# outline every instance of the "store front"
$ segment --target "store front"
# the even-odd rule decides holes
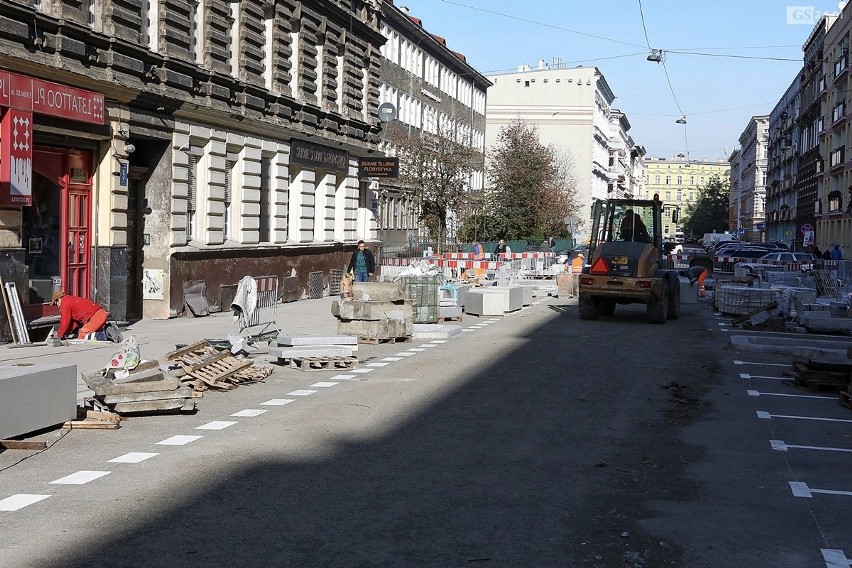
[[[13,278],[20,296],[24,317],[29,320],[56,314],[58,310],[50,304],[52,293],[60,289],[71,295],[91,297],[92,198],[95,157],[91,140],[74,140],[73,133],[86,131],[83,124],[104,125],[104,95],[6,72],[0,72],[0,209],[6,212],[4,228],[8,234],[18,233],[20,240],[4,243],[4,259],[9,259],[14,266],[0,267],[6,279]],[[51,133],[40,132],[41,122],[52,121]],[[65,136],[53,124],[68,122]]]

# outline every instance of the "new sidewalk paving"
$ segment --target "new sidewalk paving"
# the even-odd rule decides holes
[[[124,337],[135,336],[139,344],[142,359],[162,360],[162,356],[175,349],[177,344],[189,344],[206,339],[227,339],[228,334],[238,334],[239,328],[230,311],[197,318],[186,317],[163,320],[142,320],[122,330]],[[93,394],[79,376],[80,371],[95,370],[105,367],[120,345],[110,343],[92,342],[78,345],[14,347],[10,344],[0,346],[0,366],[28,363],[67,364],[77,366],[78,388],[78,401]],[[331,313],[331,304],[338,296],[277,304],[276,318],[278,327],[284,335],[337,335],[337,320]],[[270,363],[266,351],[266,343],[260,343],[260,349],[249,351],[258,365]],[[251,328],[252,333],[260,328]]]

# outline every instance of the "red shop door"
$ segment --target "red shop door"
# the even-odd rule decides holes
[[[58,235],[59,263],[57,274],[61,280],[61,289],[68,294],[90,298],[90,249],[91,237],[90,233],[93,162],[91,151],[58,148],[36,147],[33,153],[33,170],[48,180],[58,194],[58,210],[47,212],[59,220]],[[29,317],[37,317],[57,311],[47,304],[41,304],[37,307],[32,305],[25,307],[25,314]]]

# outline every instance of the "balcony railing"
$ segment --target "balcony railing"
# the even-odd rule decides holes
[[[848,68],[848,56],[844,54],[834,62],[834,76],[835,80],[843,74]]]

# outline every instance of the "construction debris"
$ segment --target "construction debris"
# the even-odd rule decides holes
[[[353,299],[345,302],[333,302],[331,310],[333,315],[338,318],[337,334],[357,337],[360,342],[392,342],[409,340],[413,332],[414,310],[412,301],[406,299],[406,285],[401,282],[390,283],[362,282],[353,284]],[[437,318],[437,283],[435,290],[434,312]]]
[[[254,367],[254,362],[250,359],[234,356],[227,350],[220,350],[210,345],[205,339],[193,344],[175,350],[164,355],[163,359],[169,364],[169,368],[183,383],[187,383],[197,394],[209,389],[230,390],[240,384],[259,381],[265,379],[272,373],[272,367]]]
[[[103,372],[81,372],[81,377],[94,392],[97,401],[116,413],[121,414],[178,410],[191,411],[195,410],[195,404],[192,400],[192,389],[181,386],[177,378],[165,374],[158,368],[129,373],[119,384]]]
[[[331,370],[356,368],[358,361],[352,354],[358,349],[358,341],[356,337],[342,335],[332,336],[287,336],[280,334],[277,339],[277,346],[268,348],[270,355],[277,358],[278,363],[302,370]],[[344,302],[343,306],[347,306],[350,302]]]

